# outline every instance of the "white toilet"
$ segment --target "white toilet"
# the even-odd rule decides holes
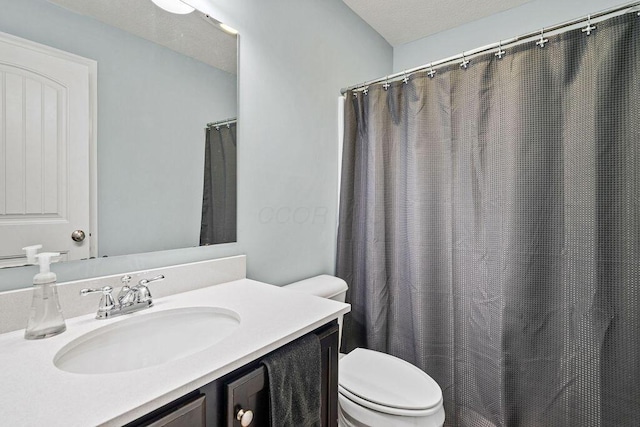
[[[346,355],[341,355],[339,363],[338,395],[339,409],[339,426],[398,427],[408,426],[425,427],[440,427],[444,424],[445,416],[441,389],[431,377],[415,366],[394,356],[371,350],[358,348]],[[347,284],[341,279],[326,274],[286,285],[285,288],[343,302],[348,288]],[[340,328],[343,320],[339,318]]]

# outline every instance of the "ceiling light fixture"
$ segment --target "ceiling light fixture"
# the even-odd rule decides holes
[[[168,12],[176,14],[188,14],[194,11],[196,9],[191,6],[187,4],[180,0],[151,0],[155,5]]]

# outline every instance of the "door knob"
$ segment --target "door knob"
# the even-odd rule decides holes
[[[236,415],[236,419],[239,420],[242,427],[248,427],[251,423],[253,419],[253,412],[250,410],[245,411],[244,409],[240,409],[237,413]]]
[[[82,242],[85,238],[85,232],[82,230],[76,230],[72,232],[71,237],[73,241],[78,242]]]

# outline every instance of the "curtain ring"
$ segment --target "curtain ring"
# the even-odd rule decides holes
[[[426,74],[431,78],[433,78],[435,76],[436,72],[433,68],[432,63],[430,64],[429,65],[430,71]]]
[[[369,92],[368,87],[370,87],[366,85],[366,82],[364,82],[363,85],[363,89],[362,91],[365,96],[369,95],[368,94],[368,90]]]
[[[407,75],[406,72],[407,71],[403,71],[404,78],[403,79],[404,84],[408,84],[408,80],[409,80]]]
[[[544,48],[546,43],[548,43],[549,40],[544,38],[544,28],[542,28],[540,34],[540,38],[536,43],[539,47]]]
[[[460,67],[466,69],[468,68],[468,64],[471,62],[465,58],[465,55],[463,51],[462,53],[462,62],[460,63]]]
[[[597,28],[594,24],[592,27],[591,22],[590,15],[588,15],[588,17],[587,26],[581,30],[584,34],[585,32],[587,36],[591,36],[590,35],[594,29],[595,30]]]
[[[496,54],[494,55],[500,59],[501,59],[506,55],[506,51],[503,50],[501,45],[501,41],[499,41],[499,47],[498,52],[494,53]]]
[[[387,91],[390,86],[389,82],[388,81],[388,76],[386,76],[385,79],[385,83],[383,85],[384,90]]]

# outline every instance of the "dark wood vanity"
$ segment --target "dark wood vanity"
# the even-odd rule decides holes
[[[269,390],[266,370],[260,358],[134,421],[125,427],[143,426],[156,427],[162,426],[173,427],[238,427],[242,426],[237,413],[252,411],[253,419],[248,425],[252,427],[271,427],[269,405]],[[322,366],[321,373],[321,410],[323,427],[337,427],[338,361],[338,326],[335,320],[310,333],[317,335],[320,341]],[[277,420],[274,420],[273,426],[278,426]]]

